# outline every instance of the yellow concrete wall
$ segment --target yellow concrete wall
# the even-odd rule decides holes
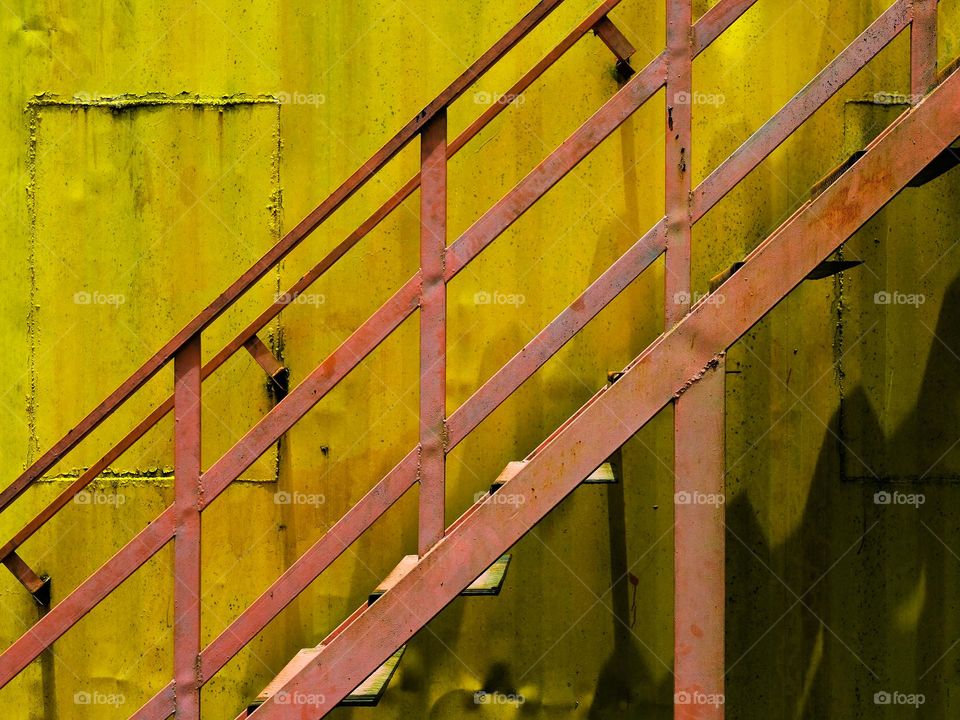
[[[0,329],[0,463],[5,483],[48,447],[520,18],[531,2],[393,0],[315,3],[257,2],[84,3],[49,0],[0,4],[4,80],[0,84],[0,206],[6,219]],[[843,253],[867,264],[840,279],[806,283],[734,348],[728,360],[728,712],[730,718],[898,718],[904,709],[876,707],[875,691],[924,692],[923,717],[956,716],[959,535],[952,522],[960,460],[954,444],[957,280],[954,266],[960,229],[954,175],[900,196],[849,243]],[[672,697],[672,418],[668,409],[625,446],[625,484],[580,489],[518,545],[501,598],[456,601],[411,642],[398,675],[378,710],[336,710],[336,717],[670,717]],[[417,327],[413,317],[204,513],[204,638],[213,638],[416,443]],[[449,290],[449,410],[456,407],[663,214],[663,101],[661,92],[452,283]],[[694,107],[693,182],[703,178],[881,12],[887,1],[762,0],[694,64],[695,90],[723,99]],[[9,716],[33,719],[125,718],[171,677],[171,555],[167,548],[0,694]],[[658,262],[450,456],[447,520],[455,518],[509,461],[523,456],[661,331],[662,264]],[[694,230],[695,288],[753,247],[802,201],[810,185],[879,130],[902,107],[873,103],[875,93],[907,94],[909,43],[901,36]],[[616,90],[609,52],[590,35],[450,163],[450,236],[454,239]],[[204,695],[204,718],[230,718],[301,648],[320,641],[416,543],[415,490],[210,683]],[[53,575],[56,602],[172,500],[170,419],[125,455],[96,486],[96,502],[70,506],[22,551],[36,569]],[[417,197],[413,197],[265,333],[299,381],[417,268]],[[417,167],[415,143],[204,336],[206,357],[393,192]],[[204,463],[209,465],[272,405],[264,377],[249,358],[239,355],[205,384]],[[587,0],[571,0],[450,110],[451,133],[457,133],[593,7]],[[126,414],[107,425],[0,519],[4,535],[16,529],[172,387],[169,368],[140,392]],[[663,4],[626,0],[613,16],[638,49],[634,65],[643,65],[664,46]],[[7,645],[38,615],[23,590],[9,577],[0,586],[0,639]],[[960,9],[941,2],[941,59],[960,54]],[[901,492],[925,493],[923,508],[876,506],[872,496],[890,478]],[[475,690],[524,694],[524,707],[474,705]],[[925,295],[920,306],[875,304],[880,291]],[[277,491],[322,495],[323,503],[293,506],[274,503]],[[519,304],[477,304],[478,293],[523,296]],[[123,698],[122,705],[78,705],[84,693]],[[636,583],[619,577],[624,560]]]

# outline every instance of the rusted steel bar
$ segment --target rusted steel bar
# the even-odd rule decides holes
[[[137,710],[134,714],[130,716],[129,720],[165,720],[175,713],[175,684],[171,682],[146,703]]]
[[[694,189],[691,220],[695,224],[724,196],[756,167],[804,122],[909,24],[909,7],[904,0],[899,0],[889,8],[776,114],[759,129]]]
[[[632,246],[624,255],[619,258],[578,297],[463,403],[448,419],[449,449],[453,449],[478,425],[544,364],[663,253],[665,246],[666,223],[662,220]]]
[[[177,720],[200,720],[200,688],[197,675],[200,649],[201,591],[201,528],[200,505],[201,447],[201,336],[197,333],[174,356],[175,411],[174,454],[176,524],[174,544],[174,651],[175,701]]]
[[[629,61],[636,50],[612,20],[605,16],[598,20],[593,29],[596,34],[614,55],[617,59],[616,66],[617,75],[620,81],[626,81],[635,73]]]
[[[253,358],[270,377],[275,379],[281,376],[286,370],[282,363],[276,358],[274,354],[258,336],[254,334],[244,343],[244,347]]]
[[[272,585],[205,648],[201,655],[202,682],[207,682],[334,561],[366,530],[388,510],[416,481],[418,457],[414,449],[380,481],[309,549],[288,568]]]
[[[419,271],[386,302],[286,397],[275,406],[202,475],[201,508],[205,508],[284,433],[298,421],[409,316],[418,307],[420,291],[420,276]]]
[[[938,41],[938,0],[912,0],[911,39],[911,104],[916,104],[937,83]]]
[[[184,343],[215,320],[243,294],[294,249],[328,217],[345,202],[416,136],[427,122],[461,95],[502,56],[511,49],[561,4],[563,0],[542,0],[498,41],[409,122],[361,167],[267,252],[247,271],[191,321],[47,452],[0,493],[0,511],[6,508],[36,479],[43,475],[63,456],[91,432],[132,394],[157,373]]]
[[[173,537],[175,524],[175,509],[171,505],[152,523],[142,530],[119,551],[63,600],[54,607],[0,655],[0,687],[4,686],[51,644],[85,615],[165,545]]]
[[[674,402],[675,445],[674,606],[674,719],[679,720],[723,720],[724,714],[724,620],[726,592],[725,581],[725,498],[724,491],[725,457],[724,410],[725,370],[722,358]]]
[[[672,327],[687,313],[691,300],[691,223],[690,219],[692,94],[692,13],[691,0],[667,0],[667,57],[665,143],[665,204],[668,226],[665,265],[665,328]]]
[[[666,219],[663,219],[639,240],[629,252],[617,261],[582,295],[475,393],[448,419],[449,449],[454,447],[517,388],[521,385],[614,297],[600,287],[605,283],[611,283],[621,290],[664,250]],[[755,0],[737,0],[720,2],[700,19],[694,29],[704,28],[699,33],[695,32],[694,53],[699,54],[752,5]],[[483,237],[476,245],[479,249],[463,255],[463,266],[468,263],[490,242]],[[512,192],[500,203],[513,204],[525,211],[533,201],[524,207],[521,199],[512,199]],[[664,62],[662,54],[642,72],[630,81],[637,82],[653,65]],[[559,330],[568,326],[572,331],[568,334]],[[588,307],[594,309],[589,313],[582,312]],[[665,73],[662,68],[657,68],[657,74]],[[466,239],[472,228],[460,238]],[[547,178],[542,184],[550,183],[552,178]],[[448,254],[448,277],[450,263]]]
[[[632,45],[615,24],[606,15],[598,20],[593,29],[596,34],[610,50],[619,61],[628,61],[636,51]]]
[[[310,692],[323,699],[321,705],[293,708],[280,704],[275,695],[257,710],[261,720],[313,720],[326,714],[353,689],[357,678],[366,677],[397,647],[419,630],[491,563],[534,526],[608,456],[676,396],[686,391],[718,362],[718,356],[766,314],[815,267],[870,218],[943,149],[948,142],[934,137],[925,127],[941,127],[941,136],[960,137],[960,76],[953,75],[855,166],[819,197],[780,235],[780,239],[724,283],[725,303],[700,303],[671,331],[662,336],[605,394],[518,472],[502,489],[526,500],[510,506],[488,499],[388,592],[327,645],[322,652],[283,687],[287,693]]]
[[[423,556],[443,535],[445,525],[446,313],[446,287],[444,278],[447,226],[447,125],[445,112],[441,112],[425,127],[421,137],[420,271],[421,275],[419,355],[420,372],[419,413],[419,514],[418,553]]]
[[[2,562],[16,578],[34,597],[40,605],[45,606],[49,604],[49,578],[40,578],[16,552],[12,552],[3,557]]]
[[[665,77],[664,54],[661,54],[632,78],[588,120],[455,241],[448,250],[445,277],[448,282],[497,237],[508,228],[618,127],[663,85]]]

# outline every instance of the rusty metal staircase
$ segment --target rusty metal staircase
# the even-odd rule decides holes
[[[598,111],[449,246],[446,229],[446,163],[510,103],[492,105],[458,137],[447,141],[446,108],[563,1],[541,0],[522,20],[316,209],[39,460],[0,493],[0,512],[5,510],[170,361],[174,362],[175,392],[0,549],[3,562],[40,604],[49,604],[50,581],[38,575],[16,551],[52,517],[171,410],[175,416],[175,501],[96,572],[49,609],[0,656],[0,687],[8,683],[168,542],[174,541],[174,678],[131,718],[197,720],[202,687],[407,491],[419,484],[419,553],[404,560],[389,581],[318,645],[301,655],[242,718],[320,718],[356,691],[423,626],[507,553],[508,549],[607,460],[664,405],[675,405],[676,494],[723,493],[724,352],[898,193],[938,162],[960,135],[960,74],[954,65],[936,74],[936,0],[899,0],[697,187],[692,189],[689,168],[691,106],[677,99],[691,96],[691,61],[754,4],[754,0],[720,0],[694,24],[689,0],[668,0],[667,49],[641,70],[630,66],[631,47],[609,16],[621,0],[604,1],[504,95],[515,98],[591,29],[615,54],[622,86]],[[419,309],[421,376],[419,443],[224,631],[204,648],[200,641],[200,519],[202,511],[410,315]],[[666,215],[451,415],[445,411],[446,284],[662,87],[666,89]],[[205,470],[200,466],[201,382],[243,347],[271,378],[282,379],[286,371],[256,334],[419,187],[421,202],[420,270],[226,453]],[[707,296],[691,304],[690,228],[903,30],[911,32],[911,79],[916,104],[903,113],[850,164],[835,174]],[[466,436],[662,254],[666,258],[665,332],[521,462],[511,463],[486,494],[449,527],[444,527],[445,456]],[[675,511],[675,717],[721,718],[724,707],[690,701],[723,693],[724,542],[722,505],[678,504]],[[201,361],[201,335],[207,327],[416,137],[420,137],[421,171],[205,365]],[[523,498],[523,503],[499,503],[503,492]]]

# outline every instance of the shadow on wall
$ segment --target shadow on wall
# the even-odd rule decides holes
[[[956,378],[960,365],[960,276],[951,283],[944,299],[914,412],[887,438],[862,386],[854,389],[831,419],[824,437],[800,527],[780,548],[769,547],[757,511],[744,494],[728,506],[728,571],[727,704],[729,718],[880,718],[893,717],[953,718],[958,714],[949,692],[960,674],[960,606],[954,589],[960,576],[960,529],[955,521],[960,505],[954,484],[923,481],[957,442],[960,399]],[[841,463],[846,452],[870,468],[869,452],[845,444],[841,435],[841,412],[846,426],[859,425],[858,437],[883,439],[871,445],[912,453],[917,459],[914,481],[891,484],[880,478],[865,482],[842,482]],[[923,447],[916,447],[916,426],[925,428]]]

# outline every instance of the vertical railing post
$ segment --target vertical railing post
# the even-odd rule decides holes
[[[175,420],[174,459],[176,524],[174,542],[174,663],[176,720],[200,720],[199,658],[200,654],[201,533],[200,498],[201,452],[201,344],[199,333],[184,344],[174,357],[175,395],[174,413]]]
[[[725,528],[724,493],[725,456],[724,409],[725,364],[722,357],[716,366],[709,368],[701,379],[688,388],[674,403],[675,421],[675,606],[674,611],[675,645],[674,673],[675,681],[674,720],[722,720],[724,713]]]
[[[674,402],[675,474],[675,599],[674,720],[722,720],[724,713],[724,607],[725,595],[723,486],[724,466],[724,365],[722,361]],[[695,99],[692,88],[692,0],[667,0],[666,158],[665,177],[667,228],[665,266],[665,329],[669,330],[684,318],[694,300],[691,279],[691,147],[692,109]]]
[[[667,235],[665,261],[665,322],[667,330],[677,323],[688,311],[691,301],[691,226],[690,219],[691,175],[690,171],[692,108],[694,97],[692,93],[692,17],[691,0],[667,0],[667,76],[666,83],[665,202],[667,221]]]
[[[446,249],[447,181],[447,118],[444,110],[437,113],[421,132],[421,198],[420,221],[421,234],[420,251],[421,282],[420,333],[420,403],[419,522],[418,553],[423,556],[443,536],[445,525],[445,465],[446,443],[445,417],[446,379],[446,290],[444,271]]]
[[[938,0],[912,0],[911,33],[911,86],[912,104],[916,104],[935,86],[937,77],[937,10]]]

